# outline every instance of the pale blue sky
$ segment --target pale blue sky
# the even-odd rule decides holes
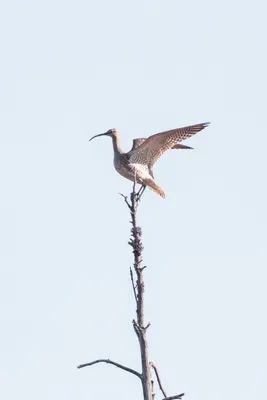
[[[108,357],[139,370],[138,344],[131,323],[135,311],[128,270],[132,260],[130,248],[127,244],[130,229],[128,212],[117,192],[130,193],[131,183],[118,175],[113,168],[111,140],[103,137],[89,143],[89,137],[113,127],[119,130],[123,149],[128,150],[134,137],[143,137],[171,128],[208,121],[212,121],[211,126],[184,143],[194,147],[195,151],[174,151],[164,155],[155,168],[156,181],[166,192],[166,201],[149,190],[145,193],[139,212],[139,221],[143,229],[146,289],[146,318],[152,325],[149,331],[150,358],[158,367],[168,395],[186,392],[186,400],[267,399],[266,246],[267,213],[266,169],[266,69],[266,5],[259,1],[134,1],[32,1],[2,0],[0,6],[1,76],[0,103],[0,267],[1,325],[0,398],[7,400],[110,399],[133,400],[141,397],[141,387],[137,378],[110,366],[102,365],[78,371],[76,365],[101,357]]]

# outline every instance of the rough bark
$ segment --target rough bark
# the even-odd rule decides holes
[[[142,381],[143,397],[144,400],[155,400],[154,383],[151,376],[151,369],[154,370],[159,387],[164,397],[164,400],[182,399],[184,393],[174,396],[168,397],[162,386],[158,371],[154,363],[149,362],[148,350],[147,331],[151,323],[145,324],[144,309],[144,291],[145,287],[144,282],[143,272],[146,267],[142,265],[142,253],[143,249],[142,240],[142,233],[141,229],[137,224],[137,210],[140,200],[139,193],[136,193],[135,188],[136,186],[134,182],[133,191],[130,196],[130,202],[126,196],[122,195],[130,211],[131,217],[131,221],[132,226],[130,239],[128,243],[132,247],[133,255],[134,255],[133,268],[130,268],[130,274],[136,305],[136,317],[133,321],[133,327],[139,341],[141,360],[141,365],[142,369],[141,373],[131,368],[125,366],[109,359],[99,359],[78,366],[77,368],[81,368],[94,365],[98,363],[106,363],[117,367],[138,377]]]
[[[131,276],[136,303],[136,320],[133,320],[133,326],[139,342],[140,347],[142,370],[141,376],[144,400],[151,400],[153,399],[150,367],[148,355],[148,345],[146,332],[150,324],[145,325],[144,314],[144,287],[145,289],[143,274],[144,267],[142,267],[142,252],[143,248],[141,239],[142,235],[141,227],[137,227],[136,214],[138,198],[135,192],[135,184],[131,197],[131,203],[128,203],[125,198],[131,213],[131,225],[132,223],[131,238],[128,244],[133,248],[134,260],[134,265],[133,265],[136,275],[136,284],[134,284],[132,270],[131,272]]]

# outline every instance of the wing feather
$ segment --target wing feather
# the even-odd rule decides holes
[[[131,150],[129,151],[132,151],[138,148],[143,142],[147,140],[147,138],[137,138],[133,140],[133,144]]]
[[[207,127],[210,123],[203,123],[194,125],[162,132],[151,136],[146,139],[131,155],[131,162],[146,164],[151,168],[161,155],[169,149],[173,148],[178,143],[188,138]]]

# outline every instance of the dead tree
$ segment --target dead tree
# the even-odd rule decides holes
[[[113,365],[121,369],[134,375],[140,379],[143,391],[143,400],[155,400],[154,383],[151,376],[151,371],[154,371],[159,388],[163,395],[163,400],[168,400],[181,399],[184,395],[184,393],[168,397],[162,385],[157,368],[154,363],[149,361],[147,335],[147,330],[151,323],[145,323],[144,314],[144,287],[145,289],[143,273],[146,267],[142,265],[142,252],[143,248],[142,241],[142,232],[136,221],[137,215],[137,209],[140,202],[140,197],[138,193],[136,193],[136,186],[134,182],[132,194],[130,196],[130,202],[126,196],[122,195],[126,204],[130,211],[132,228],[129,242],[128,242],[132,249],[134,257],[133,268],[130,266],[130,274],[133,292],[136,304],[136,318],[132,320],[134,330],[137,336],[139,342],[142,368],[141,373],[133,369],[109,359],[99,359],[77,366],[78,369],[100,363],[105,363]]]

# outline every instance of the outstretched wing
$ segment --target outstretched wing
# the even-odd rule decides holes
[[[133,144],[131,150],[129,151],[132,151],[138,148],[141,144],[147,140],[147,138],[138,138],[133,140]],[[176,144],[171,148],[174,149],[193,149],[192,147],[183,145],[181,144]]]
[[[131,162],[146,164],[151,168],[161,155],[169,149],[174,148],[176,144],[188,138],[207,127],[210,123],[204,123],[200,124],[194,125],[162,132],[151,136],[136,149],[131,156]]]
[[[133,144],[131,150],[129,151],[132,151],[138,148],[143,142],[147,140],[147,138],[137,138],[133,140]]]

